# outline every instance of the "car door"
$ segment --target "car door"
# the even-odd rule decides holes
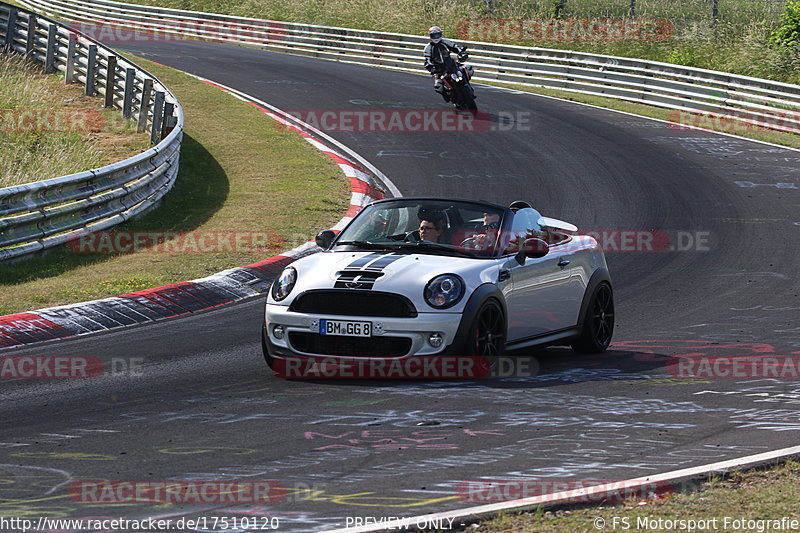
[[[517,249],[513,243],[522,241],[526,238],[545,236],[545,228],[538,223],[541,215],[533,208],[525,208],[517,211],[512,222],[509,240],[512,244],[500,269],[510,273],[510,292],[506,294],[509,327],[508,341],[513,342],[567,328],[575,325],[576,306],[580,306],[580,301],[575,300],[581,297],[575,283],[570,283],[570,279],[573,274],[569,254],[560,253],[559,247],[555,247],[542,258],[526,258],[521,265],[515,253]]]

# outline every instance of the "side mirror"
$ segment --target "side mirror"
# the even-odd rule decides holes
[[[521,252],[525,254],[526,257],[531,258],[540,258],[545,256],[549,251],[549,246],[543,239],[536,238],[525,239]]]
[[[315,241],[316,245],[325,250],[329,249],[333,241],[336,237],[336,233],[331,230],[321,230],[316,236]]]

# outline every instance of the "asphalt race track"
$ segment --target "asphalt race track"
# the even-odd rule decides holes
[[[677,377],[668,357],[683,354],[712,357],[800,355],[800,268],[796,259],[800,245],[800,152],[705,132],[668,128],[665,123],[530,95],[478,85],[478,105],[492,117],[484,131],[449,133],[375,132],[330,132],[389,176],[404,195],[438,195],[482,199],[504,204],[525,198],[544,214],[575,223],[582,230],[605,232],[605,248],[616,291],[617,326],[612,350],[600,356],[582,357],[563,347],[535,353],[540,369],[535,377],[489,379],[475,382],[285,381],[274,377],[260,356],[259,331],[263,302],[250,302],[146,327],[2,353],[6,355],[95,355],[108,363],[141,358],[140,373],[83,380],[8,381],[0,392],[0,515],[20,517],[278,517],[281,531],[319,531],[346,526],[348,517],[411,516],[487,503],[460,490],[462,481],[526,479],[562,482],[621,480],[797,445],[800,426],[798,377],[705,379]],[[433,91],[428,77],[221,45],[174,43],[125,43],[123,47],[149,59],[229,85],[287,111],[426,109],[448,109]],[[199,505],[154,503],[107,504],[74,490],[80,482],[95,481],[271,481],[288,488],[285,499],[257,506],[231,501]],[[664,249],[615,251],[622,230],[670,237]],[[197,531],[223,531],[209,522]]]

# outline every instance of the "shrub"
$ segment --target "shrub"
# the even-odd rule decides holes
[[[800,47],[800,1],[791,1],[786,4],[785,9],[781,17],[781,26],[772,32],[771,39],[774,43],[782,47]]]

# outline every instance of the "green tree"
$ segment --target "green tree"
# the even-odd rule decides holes
[[[786,3],[785,9],[781,17],[781,26],[772,32],[771,37],[771,41],[780,46],[785,47],[798,47],[800,44],[800,1],[790,1]]]

